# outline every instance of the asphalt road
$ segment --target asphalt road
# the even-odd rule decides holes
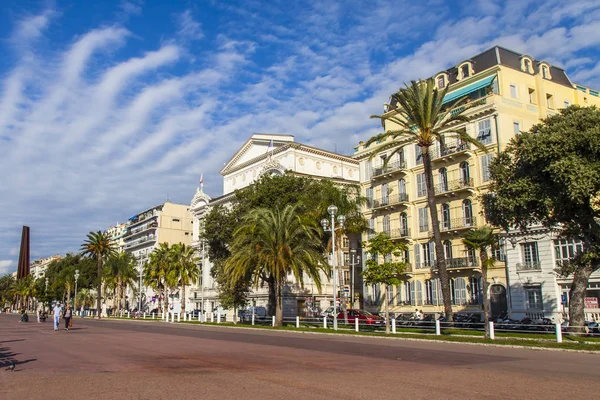
[[[600,355],[578,353],[532,350],[358,337],[350,337],[201,326],[177,325],[160,322],[101,321],[77,318],[71,330],[54,332],[51,322],[19,324],[17,316],[0,314],[0,399],[248,399],[506,399],[580,399],[594,397],[600,392]],[[11,359],[16,362],[15,372],[5,371]]]

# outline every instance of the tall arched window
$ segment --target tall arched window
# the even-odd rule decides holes
[[[399,201],[407,201],[406,188],[406,184],[404,179],[400,179],[398,182],[398,185]]]
[[[448,184],[447,171],[445,167],[439,169],[438,173],[439,193],[447,192],[448,190]]]
[[[400,224],[401,236],[408,236],[408,221],[407,214],[404,212],[400,214]]]
[[[455,278],[454,281],[454,300],[455,300],[454,304],[459,305],[464,305],[466,302],[467,297],[466,288],[466,283],[464,278]]]
[[[461,186],[465,186],[470,184],[470,177],[469,164],[466,162],[462,162],[459,167],[460,171]]]
[[[463,201],[463,218],[464,226],[468,227],[473,225],[473,218],[472,205],[471,200],[467,199]]]
[[[446,240],[444,243],[444,247],[445,255],[446,259],[448,260],[453,258],[452,245],[452,244],[450,240]]]
[[[442,204],[441,208],[442,214],[442,222],[443,230],[448,230],[451,228],[450,209],[449,205],[447,203],[443,204]]]
[[[470,75],[470,70],[469,65],[468,63],[461,66],[461,76],[463,79],[469,77]]]
[[[390,235],[390,217],[389,215],[385,215],[383,219],[383,232],[384,232],[389,235]]]

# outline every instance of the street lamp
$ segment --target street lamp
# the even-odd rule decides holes
[[[332,267],[333,277],[332,281],[333,285],[333,326],[334,330],[337,330],[337,297],[336,274],[335,244],[335,216],[339,210],[335,205],[331,205],[326,209],[331,217],[331,224],[332,246]],[[343,227],[345,220],[345,216],[339,215],[337,219],[339,229]],[[321,224],[325,232],[329,227],[329,221],[325,218],[321,220]]]
[[[352,277],[351,293],[351,297],[352,305],[354,308],[354,304],[355,298],[354,300],[355,292],[355,268],[358,263],[360,263],[360,256],[356,254],[358,250],[354,249],[350,250],[352,258],[351,264],[352,268],[352,270],[351,279]]]
[[[73,307],[75,312],[76,312],[76,303],[77,289],[78,279],[80,275],[79,274],[79,270],[77,269],[76,268],[74,276],[75,280],[75,296],[73,304],[75,306]]]
[[[139,269],[139,286],[138,305],[138,316],[141,311],[142,303],[142,282],[143,270],[141,261],[140,260]]]
[[[206,240],[202,239],[202,261],[200,282],[201,284],[201,319],[204,323],[205,316],[204,315],[204,279],[205,257],[205,241]]]
[[[47,289],[49,281],[49,279],[47,276],[45,279],[45,294],[47,300]],[[45,303],[44,305],[44,313],[45,311]]]

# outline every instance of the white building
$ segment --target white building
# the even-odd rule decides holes
[[[541,227],[533,227],[526,233],[515,230],[508,233],[505,247],[510,291],[510,308],[512,318],[518,319],[528,316],[534,319],[538,319],[543,317],[552,319],[556,322],[568,319],[569,292],[572,279],[559,276],[556,272],[557,264],[570,259],[583,248],[579,240],[558,239],[559,231],[555,231]],[[586,320],[600,320],[600,310],[598,303],[600,296],[600,270],[591,275],[586,295]]]
[[[221,204],[227,206],[233,197],[235,190],[243,188],[253,183],[263,174],[281,174],[288,172],[300,176],[328,178],[339,184],[357,184],[359,176],[358,163],[350,157],[294,142],[294,137],[290,135],[253,134],[225,165],[220,172],[223,177],[223,193],[220,197],[212,198],[205,194],[201,184],[192,200],[190,209],[193,215],[193,238],[192,245],[201,257],[203,245],[199,238],[203,228],[205,216],[213,206]],[[291,277],[284,291],[284,315],[298,315],[308,308],[318,308],[323,309],[331,305],[333,292],[329,277],[322,276],[323,287],[320,295],[311,279],[305,279],[304,288],[300,288]],[[188,304],[193,302],[193,308],[207,312],[218,309],[230,318],[233,310],[224,310],[219,307],[219,301],[215,283],[210,274],[211,266],[206,252],[206,261],[202,270],[202,285],[191,292]],[[341,250],[338,265],[342,264],[338,281],[347,291],[350,284],[349,252],[351,246],[357,248],[359,243],[352,243],[348,240],[344,240],[344,245]],[[251,292],[251,305],[267,307],[267,287]]]
[[[32,262],[30,268],[30,274],[36,279],[43,278],[48,267],[53,261],[57,261],[61,259],[61,255],[56,255],[52,256],[38,259]]]

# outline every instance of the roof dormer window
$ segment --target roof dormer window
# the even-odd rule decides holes
[[[473,75],[474,73],[471,62],[465,62],[461,64],[460,64],[458,68],[458,73],[457,80],[460,80],[465,79]]]
[[[531,59],[529,57],[525,56],[521,58],[521,69],[525,72],[533,74],[534,72],[533,67],[533,63]]]
[[[447,85],[447,79],[445,74],[441,74],[436,77],[436,82],[438,90],[439,89],[444,89]]]
[[[540,71],[543,78],[548,80],[552,79],[551,77],[550,70],[549,66],[545,64],[541,64],[540,67]]]

